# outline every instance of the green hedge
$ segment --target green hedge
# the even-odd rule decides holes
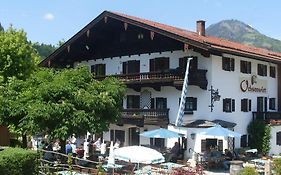
[[[0,175],[36,175],[38,174],[37,169],[37,154],[35,151],[27,150],[19,148],[7,148],[2,151],[0,151]]]

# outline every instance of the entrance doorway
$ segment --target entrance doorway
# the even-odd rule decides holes
[[[131,127],[133,128],[129,128],[129,140],[128,138],[129,142],[129,146],[135,145],[139,145],[139,128],[135,127]]]

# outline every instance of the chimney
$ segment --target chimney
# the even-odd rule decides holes
[[[198,20],[196,23],[196,32],[199,34],[197,35],[205,36],[205,21],[203,20]]]

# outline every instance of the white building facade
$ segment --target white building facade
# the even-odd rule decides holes
[[[278,65],[281,61],[281,54],[254,48],[223,40],[205,36],[204,23],[197,23],[197,33],[191,33],[160,24],[125,15],[108,12],[104,12],[78,33],[52,55],[42,62],[47,66],[58,65],[62,67],[69,64],[75,67],[80,64],[86,65],[97,76],[116,76],[128,86],[123,102],[122,119],[117,124],[111,124],[109,130],[103,134],[103,140],[120,140],[123,145],[153,145],[157,147],[172,147],[177,139],[152,139],[140,137],[138,133],[162,127],[182,133],[184,138],[179,139],[185,151],[185,157],[189,159],[193,155],[189,148],[199,153],[205,151],[208,147],[217,145],[221,150],[231,147],[247,146],[247,126],[259,114],[256,112],[278,112],[279,90],[278,82],[280,78]],[[179,127],[174,126],[175,121],[178,113],[186,61],[189,56],[193,58],[190,67],[188,91],[187,95],[183,126]],[[230,139],[226,138],[210,138],[197,134],[206,127],[216,123],[220,124],[243,135],[241,138]],[[113,36],[107,38],[105,30],[115,30],[120,23],[118,34],[120,45],[129,40],[124,33],[131,31],[130,35],[136,35],[134,42],[130,42],[123,48],[110,50],[111,45],[114,41]],[[277,137],[280,130],[280,125],[272,126],[271,154],[277,154],[281,152]],[[100,45],[86,43],[86,50],[79,51],[78,47],[83,37],[94,41],[95,37],[91,38],[92,33],[99,33],[97,37]],[[220,98],[212,102],[210,88],[218,91]],[[71,49],[76,49],[71,58],[69,62],[64,62],[66,55],[72,53]],[[84,54],[89,48],[94,47],[92,54]]]

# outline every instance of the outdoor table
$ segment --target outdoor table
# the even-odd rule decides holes
[[[114,174],[114,169],[122,169],[120,168],[124,167],[124,165],[116,164],[107,164],[109,163],[102,165],[102,168],[106,171],[107,171],[108,173],[109,169],[113,169],[112,170]]]
[[[175,163],[171,162],[164,162],[166,163],[162,163],[159,165],[165,169],[169,170],[169,171],[173,169],[171,168],[179,168],[185,166],[185,165]]]

